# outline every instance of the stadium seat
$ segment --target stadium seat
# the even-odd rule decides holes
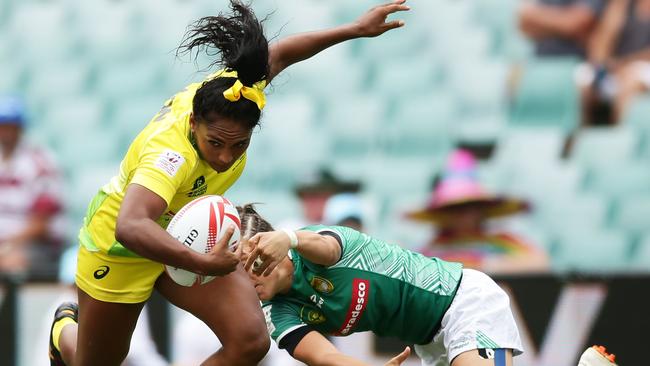
[[[547,231],[553,235],[563,236],[572,234],[578,228],[588,230],[595,230],[606,225],[610,207],[607,200],[603,197],[597,195],[587,194],[569,194],[559,195],[559,194],[537,199],[536,204],[533,208],[534,216],[537,220]]]
[[[43,65],[39,65],[28,70],[29,75],[29,82],[26,89],[26,98],[42,101],[47,101],[53,98],[64,98],[81,97],[87,91],[91,75],[91,66],[86,62],[81,60],[74,62],[47,63]]]
[[[592,168],[587,173],[584,187],[587,191],[598,192],[614,199],[622,197],[633,197],[639,194],[645,194],[650,193],[650,173],[647,162],[631,160],[633,161],[615,163]]]
[[[572,230],[561,234],[559,238],[558,254],[553,259],[553,266],[557,269],[567,271],[578,270],[588,272],[592,272],[625,271],[629,270],[630,248],[627,236],[623,232],[615,231],[591,229],[587,230],[577,227],[571,227]]]
[[[91,200],[101,187],[108,183],[111,178],[119,173],[119,161],[109,161],[102,165],[92,166],[88,166],[83,169],[78,169],[72,170],[68,180],[67,200],[68,204],[68,208],[80,223],[84,215]],[[79,227],[75,228],[78,232]]]
[[[394,100],[411,98],[423,93],[431,92],[440,87],[440,78],[442,73],[441,66],[434,58],[426,58],[416,57],[408,60],[380,59],[375,61],[375,70],[371,78],[370,85],[373,94],[378,94]]]
[[[523,167],[530,167],[531,162],[538,164],[552,165],[558,163],[560,158],[564,143],[565,135],[559,127],[537,126],[535,127],[520,127],[508,128],[500,137],[492,159],[496,165]]]
[[[0,94],[15,94],[24,89],[24,82],[26,73],[25,71],[25,67],[22,62],[18,62],[10,60],[6,60],[4,61],[0,60],[0,66],[3,70],[7,70],[0,79]],[[2,54],[9,51],[3,48],[2,42],[5,40],[0,39],[0,54]]]
[[[275,78],[270,88],[266,88],[270,94],[301,94],[310,95],[314,98],[322,99],[335,98],[339,100],[351,94],[359,94],[367,82],[368,68],[362,61],[350,58],[350,43],[337,45],[320,53],[315,58],[293,65]]]
[[[334,158],[359,158],[371,153],[378,145],[379,132],[383,127],[387,112],[385,99],[371,95],[366,96],[352,96],[348,98],[343,98],[339,101],[333,101],[326,111],[323,121],[324,127],[331,132],[331,145],[330,150]]]
[[[643,95],[636,98],[631,104],[626,111],[621,125],[628,126],[634,129],[643,131],[650,132],[650,123],[648,123],[650,112],[650,96],[646,95]]]
[[[50,62],[71,60],[78,50],[79,45],[77,33],[72,32],[69,26],[71,19],[70,9],[55,1],[21,1],[15,3],[7,31],[15,37],[20,46],[13,49],[13,56],[24,62],[35,65],[40,65],[42,60]]]
[[[582,129],[576,134],[575,143],[572,149],[570,159],[579,164],[591,167],[598,165],[613,165],[620,162],[625,162],[633,157],[638,153],[639,141],[640,136],[632,129],[626,126],[612,128],[608,127],[603,127]]]
[[[98,79],[95,88],[100,96],[109,100],[117,98],[143,97],[149,95],[162,85],[161,79],[165,76],[158,62],[151,62],[145,59],[141,59],[137,61],[125,63],[117,63],[106,66],[98,70]]]
[[[492,60],[485,60],[465,59],[465,58],[450,64],[449,85],[452,93],[456,94],[461,104],[463,114],[482,117],[488,114],[494,114],[505,115],[506,111],[506,89],[507,67],[505,63]]]
[[[641,240],[635,251],[633,252],[632,259],[630,264],[632,268],[643,272],[650,272],[650,235],[645,235]]]
[[[87,55],[97,62],[106,62],[113,64],[130,60],[146,54],[147,46],[143,37],[143,33],[139,25],[142,19],[136,8],[135,3],[105,0],[95,0],[91,2],[78,2],[70,9],[74,14],[72,34],[78,34],[82,37],[81,41]]]
[[[620,200],[613,219],[613,225],[616,227],[631,233],[642,234],[650,233],[650,194],[645,194],[641,195],[631,195]]]
[[[408,96],[400,100],[392,117],[382,133],[386,142],[384,153],[400,156],[416,155],[433,157],[449,150],[452,142],[454,123],[456,119],[456,102],[450,95],[443,93],[432,93],[413,96]]]
[[[525,65],[523,75],[519,81],[511,110],[511,124],[516,125],[537,125],[556,126],[568,131],[574,130],[578,123],[578,93],[574,83],[573,74],[577,61],[573,59],[554,59],[552,60],[540,60],[530,61]]]

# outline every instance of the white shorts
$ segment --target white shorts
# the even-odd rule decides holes
[[[461,353],[475,349],[488,348],[494,349],[499,348],[512,349],[515,356],[523,353],[523,349],[518,331],[511,310],[508,296],[492,279],[483,273],[472,269],[464,269],[462,279],[455,297],[441,322],[441,327],[429,344],[423,345],[415,345],[415,351],[422,361],[422,366],[436,366],[449,365],[453,359]]]

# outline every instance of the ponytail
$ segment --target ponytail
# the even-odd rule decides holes
[[[237,77],[225,76],[208,80],[198,89],[193,102],[193,112],[198,119],[208,120],[212,114],[227,117],[246,122],[248,127],[253,128],[258,124],[261,112],[255,102],[242,98],[234,102],[225,99],[223,92],[233,86],[238,79],[246,87],[251,87],[255,84],[265,80],[269,74],[269,66],[268,62],[269,52],[268,42],[264,34],[262,23],[258,20],[250,7],[237,0],[230,0],[231,14],[222,14],[201,18],[190,26],[177,50],[177,55],[188,54],[192,55],[196,58],[201,51],[212,57],[217,57],[209,66],[219,65],[237,73]]]

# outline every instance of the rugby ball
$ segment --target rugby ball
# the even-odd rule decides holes
[[[236,207],[224,197],[216,195],[209,195],[191,201],[174,215],[167,228],[167,232],[182,244],[200,253],[209,253],[226,231],[229,226],[236,228],[228,244],[230,251],[235,251],[240,239],[240,219]],[[211,276],[204,276],[182,269],[166,265],[165,270],[174,282],[180,285],[189,287],[206,283],[215,278]]]

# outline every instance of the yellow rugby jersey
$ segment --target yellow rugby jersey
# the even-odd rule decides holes
[[[165,214],[158,219],[158,223],[165,229],[176,212],[186,204],[200,196],[211,194],[223,194],[242,174],[246,160],[246,153],[239,158],[227,172],[218,173],[201,159],[190,141],[190,128],[189,119],[192,108],[192,100],[201,83],[193,83],[168,101],[161,110],[133,141],[120,165],[119,174],[111,179],[109,183],[102,187],[89,205],[79,237],[81,245],[91,251],[99,251],[116,256],[141,258],[123,246],[115,238],[116,219],[128,184],[135,183],[141,185],[156,193],[167,202],[168,208]]]

